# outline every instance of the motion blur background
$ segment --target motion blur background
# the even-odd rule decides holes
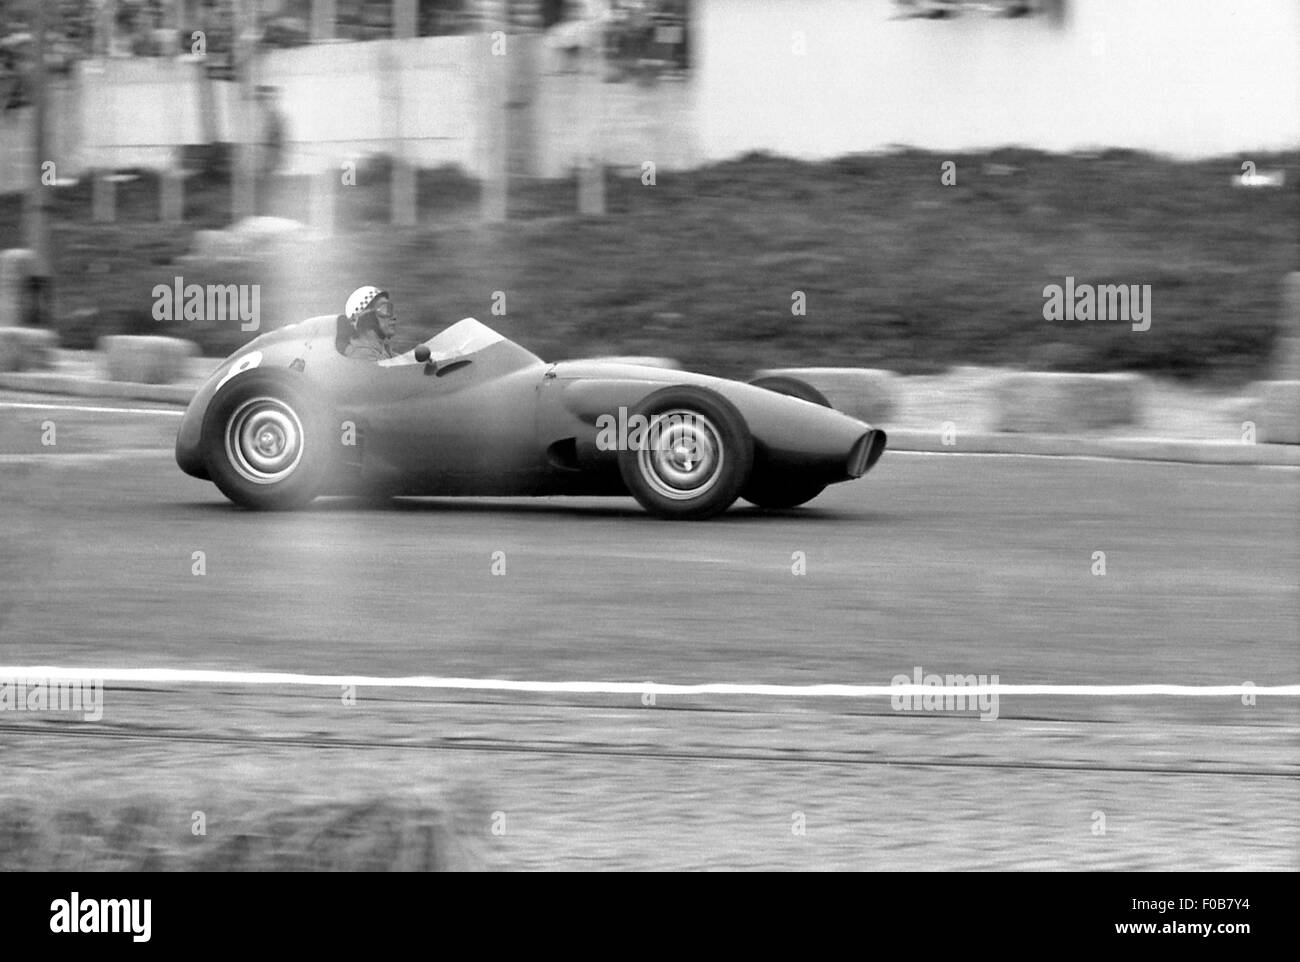
[[[1136,370],[1237,383],[1262,375],[1278,335],[1283,277],[1297,266],[1300,8],[1290,0],[1143,2],[1083,0],[289,0],[5,0],[0,17],[0,248],[36,248],[42,318],[68,348],[89,348],[104,334],[167,334],[195,341],[205,355],[223,356],[249,337],[237,321],[155,321],[152,290],[159,283],[261,284],[262,329],[341,309],[348,290],[367,282],[392,289],[403,317],[405,346],[463,316],[478,315],[542,355],[683,353],[701,368],[731,375],[764,364],[848,363],[923,374],[959,361],[1054,370]],[[1071,275],[1080,283],[1152,284],[1156,323],[1140,337],[1121,323],[1044,323],[1042,287]],[[46,19],[43,77],[33,71],[35,11]],[[1269,173],[1260,190],[1233,190],[1245,169]],[[793,292],[804,292],[806,312],[791,313]]]

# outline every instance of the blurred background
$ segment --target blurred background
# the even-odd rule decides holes
[[[205,355],[223,356],[249,338],[236,321],[156,321],[151,314],[155,284],[260,284],[263,329],[340,309],[349,290],[369,282],[394,291],[405,347],[463,316],[476,315],[546,357],[600,353],[674,354],[705,370],[734,374],[761,364],[849,364],[925,374],[959,362],[1055,370],[1134,370],[1233,383],[1260,376],[1278,335],[1282,278],[1297,267],[1300,9],[1292,0],[1128,4],[1119,0],[203,0],[5,0],[0,12],[0,248],[37,251],[24,321],[55,328],[64,347],[85,348],[107,333],[166,334],[196,341]],[[1139,338],[1123,323],[1042,321],[1043,288],[1070,275],[1079,283],[1152,284],[1155,323]]]

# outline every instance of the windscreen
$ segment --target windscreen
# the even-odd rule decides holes
[[[464,318],[422,343],[429,348],[434,361],[455,356],[464,356],[478,352],[493,344],[505,340],[502,336],[485,325],[472,318]],[[381,361],[380,365],[389,366],[415,363],[412,349],[393,359]]]

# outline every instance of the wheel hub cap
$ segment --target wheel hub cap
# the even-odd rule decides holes
[[[694,411],[674,410],[653,417],[647,433],[647,439],[638,452],[638,464],[643,477],[660,495],[675,500],[686,500],[698,497],[708,491],[718,480],[725,459],[720,436],[715,426],[705,417]]]
[[[264,397],[250,400],[241,405],[228,419],[225,435],[226,450],[231,464],[242,477],[255,483],[270,484],[288,477],[300,462],[303,451],[303,431],[300,419],[290,406],[277,399]]]

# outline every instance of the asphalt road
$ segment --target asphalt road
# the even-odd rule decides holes
[[[1290,469],[1077,459],[887,454],[864,480],[834,487],[807,508],[776,514],[740,507],[709,523],[666,523],[648,518],[630,499],[402,500],[380,508],[337,499],[296,514],[262,515],[233,509],[211,485],[182,476],[167,451],[175,417],[0,407],[0,482],[6,507],[0,554],[0,664],[196,668],[572,681],[886,684],[920,665],[925,672],[997,676],[1003,684],[1294,684],[1300,680],[1300,472]],[[375,692],[347,710],[333,693],[163,688],[117,692],[102,725],[53,725],[37,717],[0,718],[15,791],[38,792],[47,777],[134,785],[146,758],[152,775],[250,771],[274,756],[296,784],[329,773],[341,786],[382,764],[389,785],[472,784],[488,815],[504,804],[532,831],[481,842],[482,865],[712,867],[1297,867],[1297,699],[1003,697],[998,720],[892,712],[888,700],[734,699],[492,695]],[[812,811],[823,834],[789,843],[792,813]],[[1097,842],[1095,811],[1126,827]],[[0,404],[66,402],[8,395]],[[40,444],[51,420],[58,442]]]

